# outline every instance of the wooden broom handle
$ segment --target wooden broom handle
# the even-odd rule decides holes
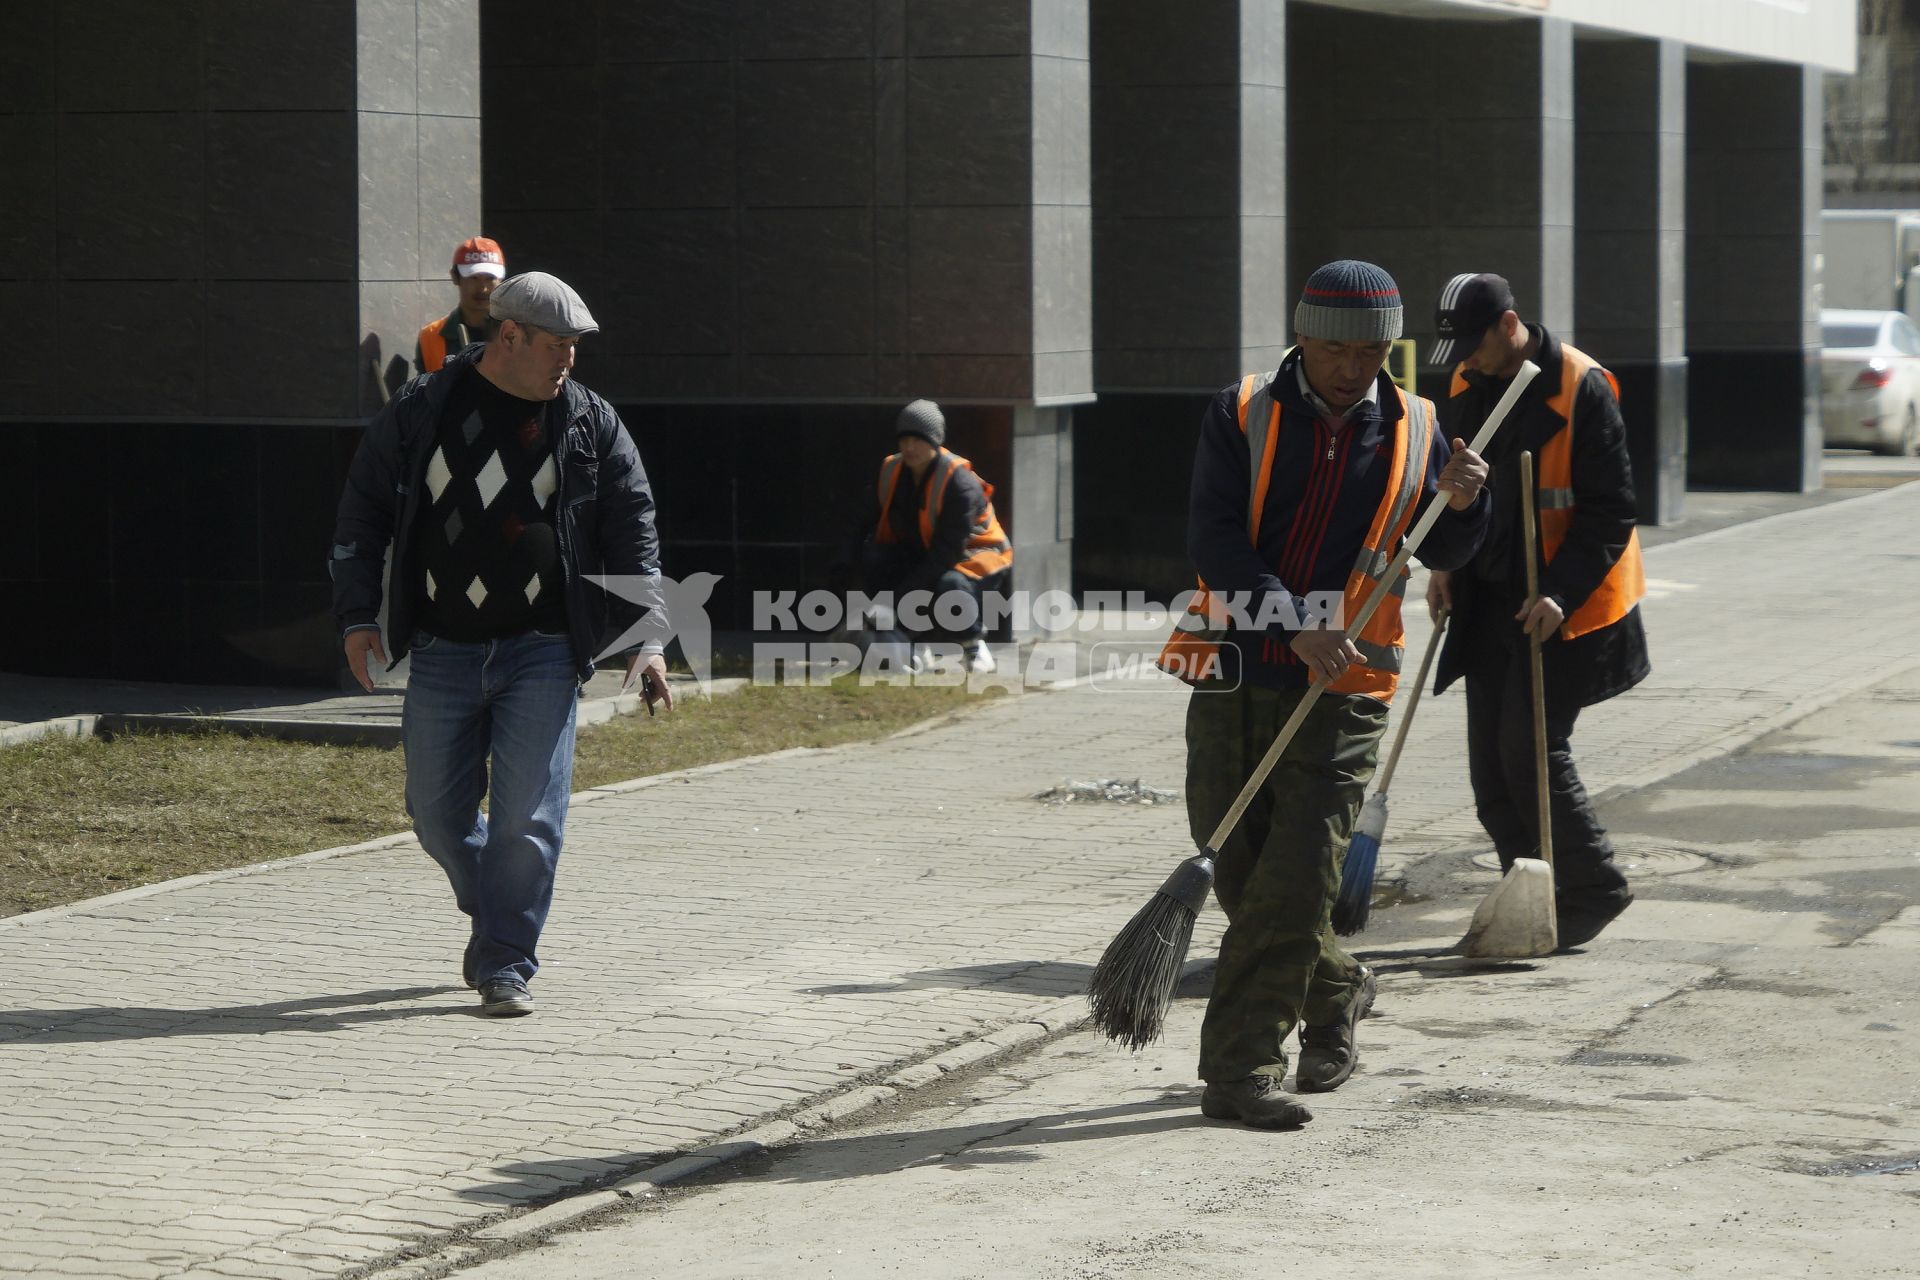
[[[1450,611],[1444,607],[1436,620],[1415,681],[1409,692],[1406,705],[1384,768],[1381,772],[1375,794],[1385,795],[1388,791],[1419,700],[1448,622]]]
[[[1295,735],[1329,682],[1323,674],[1315,677],[1212,835],[1206,847],[1217,853]],[[1356,617],[1348,622],[1347,632],[1358,635],[1390,592],[1391,588],[1448,503],[1438,493],[1410,531]],[[1469,446],[1470,451],[1482,454],[1524,390],[1540,372],[1538,365],[1527,359]],[[1436,420],[1433,430],[1440,430]]]
[[[1542,641],[1530,628],[1528,634],[1536,791],[1540,857],[1551,868],[1553,861],[1548,772]],[[1526,573],[1529,611],[1539,596],[1536,505],[1533,457],[1530,451],[1522,451],[1520,458]]]

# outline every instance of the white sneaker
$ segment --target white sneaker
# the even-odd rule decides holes
[[[996,671],[998,665],[983,639],[977,639],[969,643],[967,651],[967,670],[972,673],[991,673]]]
[[[915,645],[912,650],[907,666],[908,673],[915,676],[931,673],[935,665],[935,658],[929,645]]]

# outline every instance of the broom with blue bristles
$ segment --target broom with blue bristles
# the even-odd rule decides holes
[[[1388,792],[1397,763],[1448,620],[1448,610],[1443,608],[1437,616],[1417,677],[1407,695],[1406,707],[1374,794],[1365,803],[1358,818],[1343,863],[1341,883],[1332,914],[1332,927],[1337,935],[1348,936],[1363,930],[1368,922],[1381,840],[1388,816]]]

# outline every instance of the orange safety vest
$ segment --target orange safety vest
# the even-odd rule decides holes
[[[953,567],[965,576],[978,580],[1009,567],[1013,560],[1011,544],[998,521],[992,503],[994,487],[982,478],[980,482],[987,502],[982,514],[975,522],[965,544],[968,556]],[[974,470],[970,461],[941,447],[932,465],[932,474],[926,487],[927,501],[918,511],[918,528],[923,549],[931,545],[934,530],[949,485],[958,469]],[[907,471],[902,456],[896,452],[883,461],[878,480],[880,514],[874,537],[875,543],[890,544],[897,542],[888,514],[903,472]]]
[[[1566,423],[1539,450],[1535,483],[1543,563],[1550,564],[1565,540],[1576,515],[1572,470],[1573,404],[1578,388],[1588,372],[1598,367],[1618,400],[1619,388],[1615,376],[1582,351],[1563,343],[1560,387],[1544,404]],[[1625,550],[1593,593],[1565,621],[1559,631],[1560,638],[1570,640],[1620,621],[1645,594],[1645,578],[1637,528],[1631,532]],[[1456,367],[1449,394],[1459,396],[1469,385]]]
[[[1411,525],[1423,488],[1436,418],[1432,403],[1394,388],[1402,404],[1386,486],[1343,592],[1345,616],[1354,618],[1379,585]],[[1363,695],[1389,703],[1398,685],[1404,647],[1401,607],[1409,574],[1404,568],[1387,587],[1387,595],[1358,636],[1350,636],[1361,658],[1328,687],[1334,692]],[[1256,547],[1276,449],[1281,410],[1271,391],[1272,371],[1243,378],[1238,399],[1238,421],[1249,447],[1252,480],[1248,514],[1249,539]],[[1198,590],[1187,612],[1207,618],[1207,626],[1191,630],[1176,627],[1156,661],[1159,668],[1195,684],[1215,670],[1219,643],[1229,619],[1204,582],[1197,579]]]
[[[453,316],[449,315],[429,323],[421,328],[418,335],[421,371],[428,374],[436,372],[444,366],[450,354],[444,330]],[[482,340],[474,337],[473,341]]]

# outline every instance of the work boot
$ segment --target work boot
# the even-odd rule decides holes
[[[991,673],[996,671],[997,665],[995,660],[984,640],[976,638],[968,643],[966,650],[966,662],[968,671],[972,673]]]
[[[1632,892],[1622,890],[1622,896],[1584,905],[1569,904],[1558,909],[1556,915],[1558,950],[1565,951],[1592,941],[1633,902]]]
[[[509,973],[496,976],[481,983],[479,987],[483,1013],[489,1016],[502,1017],[520,1016],[533,1012],[534,1003],[527,986],[516,976]]]
[[[1258,1074],[1227,1082],[1209,1082],[1203,1092],[1200,1108],[1206,1117],[1222,1120],[1237,1120],[1249,1126],[1264,1129],[1296,1129],[1312,1119],[1311,1111],[1285,1094],[1278,1079],[1270,1075]]]
[[[1302,1049],[1297,1069],[1296,1086],[1301,1092],[1326,1092],[1337,1088],[1350,1077],[1358,1060],[1354,1032],[1358,1021],[1370,1011],[1377,990],[1372,969],[1363,967],[1361,983],[1342,1020],[1325,1026],[1302,1026],[1300,1034]]]

